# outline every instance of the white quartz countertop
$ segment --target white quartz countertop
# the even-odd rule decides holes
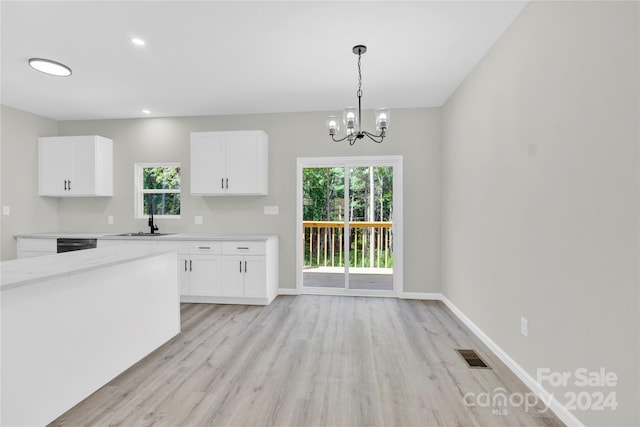
[[[6,261],[0,263],[0,289],[4,291],[14,288],[34,283],[89,271],[119,264],[122,264],[178,250],[170,245],[118,245],[109,247],[83,250],[44,256]]]
[[[35,238],[39,239],[48,238],[54,239],[61,238],[78,238],[91,239],[114,240],[127,240],[150,241],[162,240],[163,241],[197,241],[201,240],[226,241],[264,241],[277,236],[262,234],[198,234],[178,233],[155,236],[118,236],[125,232],[119,233],[115,232],[105,233],[67,232],[49,232],[44,233],[21,234],[13,236],[16,238]]]

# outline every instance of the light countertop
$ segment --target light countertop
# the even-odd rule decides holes
[[[13,236],[16,238],[29,238],[44,239],[49,238],[53,239],[62,238],[80,238],[91,239],[114,240],[162,241],[202,241],[206,240],[221,241],[264,241],[276,236],[263,234],[197,234],[181,233],[169,234],[158,236],[117,236],[117,234],[123,234],[118,232],[102,233],[70,232],[48,232],[44,233],[21,234]]]
[[[171,246],[159,245],[119,245],[115,246],[50,255],[6,261],[0,262],[0,272],[1,278],[0,289],[4,291],[14,288],[34,283],[80,273],[115,265],[122,264],[170,252],[177,252],[177,248]]]

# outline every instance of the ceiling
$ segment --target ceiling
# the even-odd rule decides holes
[[[526,1],[477,1],[67,1],[1,1],[1,103],[57,120],[93,119],[314,111],[341,111],[344,107],[357,104],[357,56],[351,52],[355,44],[366,44],[369,50],[362,56],[363,108],[389,107],[393,108],[441,106],[523,8]],[[74,71],[71,77],[52,77],[31,69],[26,62],[31,57],[48,58],[68,65]],[[142,48],[131,43],[132,36],[147,41]],[[142,113],[143,108],[152,111],[148,116]]]

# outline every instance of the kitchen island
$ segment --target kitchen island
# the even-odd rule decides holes
[[[1,262],[1,374],[2,380],[1,425],[46,425],[171,338],[180,332],[179,289],[176,248],[170,246],[150,245],[125,246],[121,245],[10,261]]]

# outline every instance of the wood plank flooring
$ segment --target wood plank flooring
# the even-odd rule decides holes
[[[349,275],[349,288],[355,290],[374,290],[393,291],[393,275],[365,274]],[[303,287],[335,288],[344,289],[345,285],[345,278],[343,273],[321,273],[304,271],[303,276]]]
[[[524,394],[530,391],[440,302],[380,298],[307,296],[280,296],[268,306],[182,304],[182,332],[177,336],[53,422],[51,426],[377,426],[559,426],[564,425],[549,411],[538,413],[542,406],[526,410],[524,405],[490,406],[479,404],[471,406],[464,403],[475,403],[480,393]],[[454,348],[474,348],[493,369],[469,369]]]

